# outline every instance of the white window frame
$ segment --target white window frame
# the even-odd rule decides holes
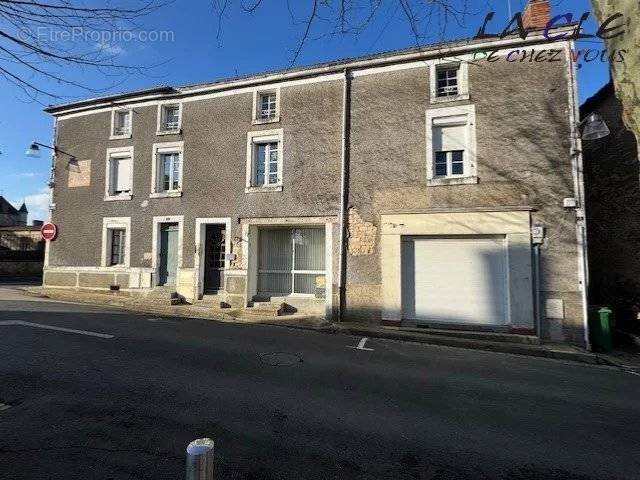
[[[130,265],[131,237],[131,217],[103,217],[102,237],[101,260],[101,266],[104,267],[117,270],[120,269],[128,269]],[[125,245],[124,264],[109,266],[111,256],[110,231],[116,229],[125,229]]]
[[[157,130],[156,135],[169,135],[180,134],[182,131],[183,105],[182,102],[176,101],[167,101],[165,102],[159,102],[157,110]],[[164,128],[164,123],[165,109],[171,106],[177,106],[179,110],[178,121],[178,128],[168,130]]]
[[[430,109],[426,111],[426,152],[427,186],[466,184],[478,184],[477,168],[476,110],[475,105],[462,105],[460,106]],[[449,125],[466,125],[466,147],[464,151],[464,174],[444,177],[435,177],[435,152],[433,146],[433,133],[434,127],[445,127]]]
[[[110,140],[123,139],[128,139],[132,138],[133,122],[133,108],[113,108],[111,112],[111,119]],[[116,118],[118,113],[128,113],[130,121],[129,126],[129,132],[122,134],[115,134],[116,122]]]
[[[246,184],[245,193],[282,191],[283,177],[284,152],[283,129],[275,129],[273,130],[248,132],[247,137],[246,174]],[[264,143],[270,143],[273,142],[278,142],[278,181],[276,184],[264,185],[253,185],[253,180],[255,168],[256,150],[256,145]]]
[[[105,187],[104,200],[108,201],[131,200],[133,195],[133,188],[134,154],[134,146],[129,146],[127,147],[119,147],[109,148],[106,150],[105,173]],[[111,163],[113,158],[124,158],[126,157],[130,157],[130,168],[129,172],[131,185],[131,189],[129,193],[113,194],[112,185]]]
[[[255,125],[281,122],[280,121],[280,88],[273,88],[275,89],[255,90],[253,93],[253,104],[252,123]],[[276,94],[276,112],[274,117],[265,119],[260,117],[261,105],[260,99],[262,95],[266,95],[267,94]]]
[[[185,157],[184,156],[184,141],[178,142],[166,142],[153,144],[152,153],[152,165],[151,188],[150,198],[178,197],[182,196],[183,186],[183,177]],[[160,155],[166,153],[180,153],[180,165],[179,178],[180,188],[176,190],[171,190],[165,191],[160,189]]]
[[[430,102],[433,104],[467,100],[470,98],[469,92],[468,69],[468,63],[464,61],[455,61],[443,59],[431,65],[429,69],[430,73]],[[453,96],[439,97],[437,95],[437,71],[440,69],[449,69],[458,68],[458,95]]]

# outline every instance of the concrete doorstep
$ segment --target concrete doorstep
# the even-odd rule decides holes
[[[387,339],[427,344],[532,356],[587,363],[623,367],[614,356],[595,354],[571,345],[539,343],[534,337],[498,334],[480,334],[441,330],[433,331],[413,328],[389,327],[351,322],[332,323],[320,317],[298,314],[294,314],[277,317],[269,316],[261,317],[254,314],[247,314],[241,309],[223,311],[206,306],[184,304],[175,306],[161,304],[152,298],[136,297],[109,293],[89,292],[77,292],[73,290],[36,287],[23,287],[22,290],[29,295],[74,303],[113,306],[136,312],[230,322],[268,325],[292,328],[307,329],[328,333],[339,333],[366,337]]]

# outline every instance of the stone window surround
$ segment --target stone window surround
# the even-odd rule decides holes
[[[126,147],[119,147],[109,148],[106,150],[105,175],[105,189],[104,200],[108,201],[131,200],[133,195],[133,186],[134,154],[134,146],[128,146]],[[117,157],[122,154],[127,154],[130,158],[130,170],[129,172],[131,185],[131,189],[129,193],[115,195],[111,194],[111,183],[112,179],[111,170],[111,162],[112,158]]]
[[[258,265],[257,260],[258,250],[257,246],[258,238],[258,232],[261,227],[285,227],[290,228],[316,226],[325,228],[325,264],[326,272],[325,313],[330,319],[333,311],[334,257],[334,226],[338,224],[339,220],[338,216],[327,216],[325,217],[290,217],[268,218],[243,218],[239,220],[242,227],[242,260],[243,264],[241,269],[227,272],[247,277],[246,288],[246,298],[248,302],[257,292],[257,285]]]
[[[280,100],[281,96],[280,87],[273,88],[257,89],[253,91],[252,123],[254,125],[259,125],[263,124],[276,123],[280,122]],[[276,93],[276,113],[275,117],[268,119],[261,119],[258,113],[260,109],[260,96],[263,94],[268,94],[271,93]]]
[[[158,103],[157,108],[157,128],[156,135],[160,136],[165,135],[173,135],[182,133],[183,105],[184,104],[180,101],[165,100]],[[167,130],[163,128],[164,107],[173,106],[174,105],[179,107],[179,125],[177,129]]]
[[[442,59],[429,66],[430,86],[430,103],[435,104],[453,102],[458,101],[469,100],[470,96],[469,91],[468,68],[468,63],[465,61],[453,61],[449,59]],[[454,96],[438,97],[437,94],[437,69],[446,68],[448,67],[458,67],[458,95]]]
[[[101,267],[116,270],[127,270],[130,266],[131,236],[131,217],[103,217],[101,253]],[[109,266],[110,247],[109,242],[109,231],[113,229],[125,229],[125,250],[124,263],[120,265]]]
[[[184,141],[180,141],[178,142],[172,142],[154,143],[152,147],[152,168],[150,198],[182,197],[184,164],[185,160],[184,155]],[[162,191],[158,189],[160,172],[159,163],[159,153],[170,153],[172,152],[178,152],[180,155],[180,173],[179,177],[180,181],[180,187],[178,190]]]
[[[247,132],[246,174],[246,184],[245,193],[274,192],[281,192],[283,188],[284,143],[283,140],[284,134],[282,129],[272,129],[274,130],[253,131]],[[266,186],[259,186],[253,185],[253,175],[255,163],[255,144],[264,142],[278,142],[279,146],[278,151],[278,183]]]
[[[464,184],[474,184],[478,183],[477,169],[476,109],[474,104],[469,105],[463,105],[428,109],[426,112],[426,156],[427,186],[455,185]],[[433,126],[434,120],[458,117],[467,116],[467,142],[465,151],[464,162],[465,176],[436,178],[434,165],[435,161],[435,157],[433,149]]]
[[[132,138],[133,122],[133,108],[123,107],[125,108],[112,108],[111,113],[110,140],[124,139],[128,139]],[[116,113],[122,112],[124,111],[129,113],[129,133],[119,135],[115,134],[115,127]]]

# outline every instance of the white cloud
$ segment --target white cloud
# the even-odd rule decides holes
[[[125,54],[125,50],[121,47],[117,45],[111,44],[107,42],[95,43],[96,48],[102,52],[111,55],[116,56]]]
[[[33,172],[22,172],[24,173],[20,173],[16,174],[16,176],[26,178],[31,178],[35,177],[40,174]]]
[[[48,210],[49,204],[49,189],[45,187],[35,193],[25,196],[23,201],[26,205],[29,212],[28,219],[30,224],[34,220],[47,220],[49,212]],[[22,203],[22,201],[13,201],[11,202],[17,209]]]

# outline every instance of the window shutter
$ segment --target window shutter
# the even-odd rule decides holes
[[[118,158],[113,160],[114,184],[113,191],[127,191],[131,190],[130,167],[131,163],[131,158]]]
[[[433,134],[433,143],[434,151],[446,151],[465,150],[467,149],[466,134],[467,125],[452,125],[450,126],[440,126],[434,127]]]

